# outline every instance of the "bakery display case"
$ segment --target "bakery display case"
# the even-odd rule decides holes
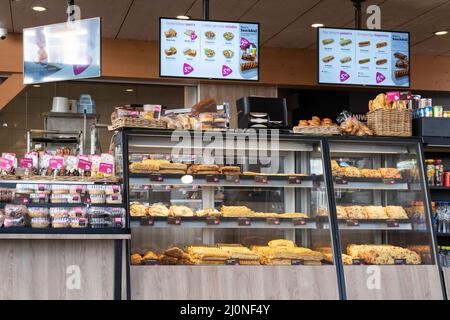
[[[424,173],[422,147],[419,139],[392,139],[374,138],[370,139],[346,138],[329,138],[329,143],[334,192],[334,199],[344,271],[346,294],[348,299],[443,299],[440,274],[436,257],[435,240],[433,236],[429,202]]]
[[[131,235],[130,252],[130,281],[131,299],[335,299],[341,298],[339,271],[340,263],[335,262],[333,229],[335,222],[329,215],[329,189],[324,167],[323,139],[269,132],[267,136],[255,131],[184,131],[140,129],[122,129],[114,138],[116,153],[124,156],[116,158],[116,170],[124,176],[124,197],[129,203]]]

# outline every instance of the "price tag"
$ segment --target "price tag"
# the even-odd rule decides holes
[[[235,183],[240,183],[240,176],[238,175],[227,175],[225,176],[226,182]]]
[[[51,158],[49,161],[49,168],[53,170],[59,170],[63,168],[64,164],[64,159],[62,158]]]
[[[154,174],[150,175],[150,181],[155,182],[163,182],[164,180],[163,176],[160,174]]]
[[[395,265],[406,265],[407,263],[406,264],[406,259],[395,259],[394,262]]]
[[[398,228],[400,225],[398,221],[396,220],[387,220],[387,227],[390,228]]]
[[[13,161],[9,159],[1,157],[0,158],[0,169],[3,169],[8,171],[12,169],[13,163]]]
[[[75,195],[73,195],[72,198],[73,201],[79,201],[80,200],[80,196],[77,194]]]
[[[177,226],[181,225],[181,217],[168,217],[167,222],[168,224],[173,225],[179,225]]]
[[[160,260],[156,259],[144,259],[143,262],[144,265],[158,265],[160,264]]]
[[[89,161],[84,159],[80,158],[78,162],[78,169],[79,169],[86,171],[92,171],[92,162]]]
[[[352,227],[356,227],[360,226],[359,221],[354,219],[350,219],[346,221],[347,226]]]
[[[268,183],[268,177],[266,176],[258,175],[254,177],[254,181],[257,183],[266,184]]]
[[[353,259],[352,262],[353,265],[362,265],[364,264],[364,260],[362,259]]]
[[[115,226],[117,227],[121,227],[123,226],[123,222],[122,218],[114,218]]]
[[[225,260],[225,265],[240,265],[240,263],[239,259],[229,259]]]
[[[38,190],[41,191],[45,191],[46,187],[45,189],[45,185],[39,184],[38,186]]]
[[[292,259],[291,261],[291,265],[295,266],[298,265],[296,266],[300,265],[304,265],[304,260],[300,259]]]
[[[288,180],[289,184],[293,184],[298,185],[302,184],[302,182],[301,177],[297,176],[291,176],[293,177],[289,177]]]
[[[393,185],[397,183],[395,179],[383,179],[383,183],[387,185]]]
[[[99,168],[99,172],[101,173],[112,174],[113,172],[113,165],[111,164],[104,163],[100,163]]]
[[[251,220],[248,218],[238,218],[238,225],[241,226],[251,226]]]
[[[306,220],[303,218],[294,218],[296,219],[292,219],[293,225],[296,226],[305,226],[306,224]]]
[[[78,223],[80,227],[84,227],[87,226],[87,219],[83,218],[79,218],[79,219]]]
[[[220,219],[217,217],[207,217],[206,220],[206,224],[209,225],[219,225],[220,223]]]
[[[154,226],[154,222],[153,218],[149,217],[142,217],[140,221],[140,225],[143,226]]]
[[[20,159],[20,168],[27,169],[31,169],[33,166],[33,159],[29,158],[24,158]]]
[[[205,180],[206,178],[206,182],[211,183],[218,183],[220,182],[220,178],[219,175],[206,175]]]
[[[348,184],[348,180],[342,177],[338,177],[335,179],[335,183],[341,185],[346,185]]]
[[[267,221],[266,219],[267,224],[272,225],[280,225],[280,223],[281,223],[279,218],[267,218]]]

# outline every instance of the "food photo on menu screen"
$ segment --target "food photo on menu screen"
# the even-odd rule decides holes
[[[160,77],[183,77],[232,80],[259,80],[259,25],[255,23],[241,23],[170,19],[161,18],[160,23],[160,52]]]
[[[318,33],[318,51],[319,83],[328,84],[382,86],[410,87],[409,33],[403,32],[392,32],[365,30],[319,28]]]

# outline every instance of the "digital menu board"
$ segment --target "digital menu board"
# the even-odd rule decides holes
[[[233,80],[259,80],[259,23],[228,22],[193,20],[185,20],[160,18],[160,77],[182,77],[216,79]]]
[[[391,32],[371,30],[340,29],[328,28],[318,28],[318,75],[319,83],[324,84],[357,85],[377,86],[410,87],[410,57],[409,32]]]
[[[24,80],[25,85],[26,84],[61,81],[97,77],[101,76],[101,22],[100,18],[93,18],[31,28],[23,29]]]

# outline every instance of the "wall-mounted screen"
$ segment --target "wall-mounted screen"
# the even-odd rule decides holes
[[[208,21],[196,20],[185,20],[160,18],[160,77],[179,77],[233,80],[259,80],[259,23],[253,23]]]
[[[358,85],[375,86],[410,87],[410,37],[408,32],[391,32],[371,30],[339,29],[329,28],[318,28],[318,80],[320,84]]]
[[[100,18],[93,18],[72,22],[68,22],[44,26],[24,29],[23,34],[24,74],[24,83],[27,84],[62,81],[97,77],[101,76],[101,23]]]

